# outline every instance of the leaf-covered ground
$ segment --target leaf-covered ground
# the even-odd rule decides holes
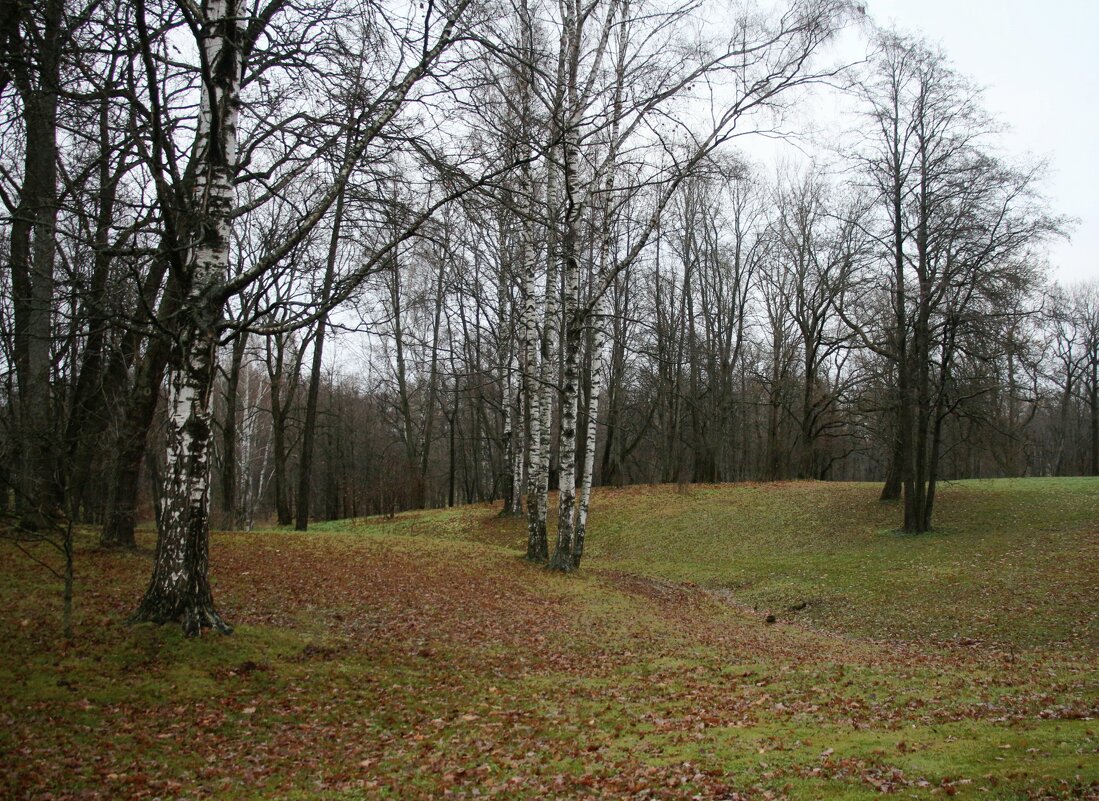
[[[904,798],[1087,799],[1099,797],[1099,480],[970,482],[944,488],[938,533],[913,539],[893,532],[896,507],[879,504],[869,485],[797,484],[698,488],[681,495],[673,486],[604,492],[597,496],[588,555],[580,575],[558,576],[521,561],[522,523],[481,507],[325,525],[306,535],[272,531],[213,535],[214,594],[236,633],[186,642],[175,629],[123,625],[151,570],[149,555],[97,551],[89,536],[77,553],[76,640],[60,643],[59,586],[8,545],[0,562],[0,798],[323,799],[550,798],[855,799],[891,794]]]

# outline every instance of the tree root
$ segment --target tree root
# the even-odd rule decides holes
[[[567,573],[571,572],[576,568],[572,553],[564,553],[559,550],[554,553],[553,557],[547,565],[547,569]]]
[[[141,605],[127,620],[127,624],[151,623],[158,625],[178,623],[186,637],[198,637],[206,627],[217,631],[224,635],[230,635],[234,628],[221,618],[211,602],[203,602],[197,599],[191,599],[169,606],[159,603],[146,596]]]

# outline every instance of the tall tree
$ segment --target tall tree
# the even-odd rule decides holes
[[[559,105],[554,108],[561,135],[557,162],[563,190],[560,254],[563,275],[562,302],[564,316],[562,409],[557,544],[549,566],[564,571],[575,569],[575,500],[576,406],[579,398],[577,369],[583,329],[618,273],[628,268],[647,247],[666,208],[683,182],[700,168],[717,148],[734,136],[738,123],[746,122],[753,111],[777,104],[792,88],[822,77],[808,66],[812,56],[844,21],[847,5],[833,2],[798,2],[776,18],[761,21],[749,15],[740,20],[734,37],[697,48],[698,60],[690,59],[668,68],[658,90],[627,108],[614,102],[614,85],[631,79],[604,65],[613,28],[631,6],[610,2],[598,19],[593,14],[600,4],[573,4],[564,8],[558,71]],[[701,134],[683,130],[678,142],[673,137],[661,143],[672,162],[636,183],[634,191],[625,193],[622,203],[630,202],[643,189],[652,188],[651,212],[627,251],[618,254],[591,283],[590,298],[579,301],[581,219],[598,196],[604,171],[618,167],[616,156],[669,100],[685,92],[696,80],[730,80],[732,97],[712,114],[712,123]],[[686,10],[678,8],[649,22],[657,28],[620,41],[618,46],[648,48],[660,40]],[[595,130],[610,126],[619,132],[599,159],[592,154],[582,159],[581,146],[591,153],[599,139],[585,132],[598,99],[605,109]],[[601,94],[595,92],[597,76],[610,75]],[[583,162],[596,165],[588,174],[580,169]],[[637,64],[640,58],[622,59],[621,64]]]
[[[408,49],[416,55],[410,67],[398,61],[397,73],[353,123],[354,144],[346,150],[335,178],[318,192],[282,244],[257,263],[231,277],[228,270],[231,227],[234,216],[234,185],[239,169],[237,142],[242,80],[248,67],[250,82],[262,89],[257,76],[274,63],[261,58],[251,61],[275,16],[295,10],[277,0],[251,14],[233,0],[207,0],[191,23],[196,34],[200,99],[192,154],[193,178],[183,205],[193,235],[172,250],[170,266],[179,287],[180,304],[173,321],[173,340],[168,372],[167,467],[153,576],[133,620],[160,623],[178,621],[191,636],[207,626],[230,631],[214,607],[208,579],[209,516],[209,463],[214,355],[226,302],[275,270],[284,258],[308,236],[332,206],[365,152],[400,112],[411,91],[454,40],[465,2],[460,2],[438,21],[427,13],[417,43],[403,42],[397,50]],[[383,247],[350,277],[328,303],[344,299],[386,256],[393,245]],[[151,161],[164,211],[173,210],[171,169],[157,153]],[[142,7],[138,14],[150,77],[154,71]],[[265,40],[269,55],[282,57],[278,36]],[[165,213],[165,224],[180,230],[180,221]],[[344,126],[328,141],[341,143]],[[406,228],[397,235],[398,242],[412,233]],[[185,16],[195,11],[189,4],[180,10]]]
[[[883,221],[878,240],[890,266],[877,285],[892,296],[890,324],[871,343],[865,323],[854,325],[864,340],[894,365],[896,378],[895,411],[898,431],[895,451],[904,504],[903,529],[923,533],[931,528],[944,421],[959,408],[955,371],[967,337],[978,332],[980,315],[1000,315],[1011,297],[1034,280],[1027,250],[1059,229],[1060,221],[1049,216],[1036,202],[1037,171],[1014,169],[989,155],[986,144],[993,130],[979,103],[978,93],[950,67],[943,55],[921,43],[885,33],[871,77],[861,90],[872,127],[859,157],[879,198]]]
[[[19,422],[21,466],[17,500],[23,511],[23,525],[37,529],[58,506],[54,472],[57,468],[56,438],[50,419],[51,348],[53,327],[58,189],[58,123],[63,53],[69,33],[63,0],[49,0],[41,4],[6,3],[0,15],[4,43],[0,65],[0,81],[15,86],[23,124],[23,167],[18,199],[11,211],[9,255],[12,286],[15,365],[19,389]]]

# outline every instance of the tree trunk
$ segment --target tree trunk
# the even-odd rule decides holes
[[[137,370],[118,436],[105,523],[100,536],[100,546],[105,547],[135,548],[136,507],[140,489],[140,480],[149,429],[152,423],[159,396],[159,389],[167,363],[169,348],[168,343],[160,338],[151,341],[144,357]]]
[[[899,430],[894,437],[887,474],[879,500],[884,501],[894,501],[901,499],[903,461],[905,457],[902,449],[903,447]]]
[[[413,418],[411,392],[408,381],[408,367],[405,352],[405,334],[403,317],[403,302],[400,269],[398,265],[393,263],[389,288],[393,329],[395,368],[398,408],[401,418],[400,436],[405,450],[405,466],[407,481],[410,485],[408,493],[408,502],[415,507],[422,506],[424,486],[420,480],[417,440]]]
[[[179,623],[187,636],[197,636],[203,627],[213,627],[227,634],[232,630],[219,616],[214,606],[208,579],[209,516],[209,452],[212,439],[211,422],[211,400],[216,340],[208,325],[188,325],[174,349],[168,387],[167,464],[163,484],[164,490],[153,576],[144,598],[132,617],[131,622]]]
[[[605,308],[604,300],[599,299],[593,319],[593,334],[591,368],[591,387],[587,412],[587,445],[581,479],[580,496],[573,550],[573,568],[578,570],[584,552],[587,522],[592,488],[596,446],[599,401],[607,368],[606,337],[604,316]]]
[[[38,76],[31,76],[28,64],[15,65],[16,83],[22,97],[26,139],[23,181],[19,201],[11,220],[10,247],[15,366],[19,385],[19,422],[22,460],[17,500],[24,526],[36,529],[45,525],[57,507],[55,438],[51,423],[50,383],[56,222],[57,218],[57,123],[63,8],[62,0],[47,0],[37,48]]]
[[[428,383],[422,416],[421,441],[417,487],[419,488],[419,497],[413,499],[414,508],[425,508],[430,500],[429,474],[431,449],[435,415],[435,408],[439,370],[438,365],[438,356],[443,308],[445,299],[446,268],[440,264],[436,284],[436,293],[429,364]]]
[[[170,342],[162,335],[149,340],[144,356],[139,359],[136,353],[142,337],[134,331],[123,346],[123,360],[125,364],[135,363],[133,381],[124,404],[123,419],[116,439],[115,458],[108,481],[108,500],[100,542],[101,547],[136,548],[135,533],[137,502],[140,490],[140,478],[149,432],[159,400],[159,393],[170,351]],[[170,329],[179,310],[180,296],[178,277],[169,275],[157,314],[160,328]],[[151,306],[164,281],[169,260],[158,256],[144,282],[142,293],[146,307]]]
[[[550,569],[572,571],[575,525],[576,471],[578,384],[578,369],[583,330],[583,323],[579,310],[579,286],[580,270],[578,250],[579,229],[582,209],[578,196],[579,186],[578,102],[576,95],[576,67],[579,46],[579,9],[570,2],[564,26],[568,34],[569,71],[568,96],[570,115],[564,127],[563,147],[564,185],[564,228],[561,240],[561,252],[564,271],[564,287],[562,302],[565,323],[563,388],[561,404],[561,421],[559,445],[558,514],[556,547],[549,564]]]
[[[518,384],[513,393],[515,399],[513,403],[510,470],[510,485],[512,494],[510,514],[519,517],[523,516],[524,443],[524,432],[521,424],[522,416],[521,411],[524,406],[524,396],[522,382],[515,382]]]
[[[928,461],[932,420],[930,375],[931,347],[931,318],[928,252],[928,224],[926,177],[926,172],[921,176],[920,213],[916,236],[917,300],[912,323],[912,345],[904,370],[907,381],[901,416],[902,434],[908,437],[906,466],[908,471],[904,485],[904,518],[903,531],[911,533],[925,533],[929,528],[927,501]]]
[[[616,309],[615,318],[612,322],[614,328],[611,338],[611,349],[610,360],[604,380],[607,390],[605,437],[600,475],[601,485],[621,487],[625,479],[623,472],[625,434],[620,429],[620,394],[618,390],[618,383],[624,370],[625,358],[624,348],[626,335],[625,324],[618,320],[624,315],[616,297]]]
[[[547,270],[545,282],[545,305],[540,344],[537,329],[537,305],[535,295],[535,266],[533,252],[528,242],[525,250],[529,266],[526,272],[528,287],[526,304],[529,315],[526,326],[528,339],[527,390],[530,401],[530,419],[528,494],[528,540],[527,559],[542,563],[549,558],[547,531],[548,493],[550,466],[550,429],[552,420],[555,342],[557,335],[557,315],[556,294],[557,274],[555,252],[556,245],[555,222],[555,172],[551,169],[547,177],[546,194],[549,221],[547,227]]]
[[[294,522],[289,502],[288,484],[285,416],[280,412],[272,422],[272,434],[275,460],[273,475],[277,525],[282,526],[288,526]]]
[[[1090,411],[1090,475],[1099,476],[1099,358],[1092,357],[1090,364],[1091,377],[1088,390]]]
[[[168,383],[167,463],[153,574],[143,600],[131,618],[132,622],[179,623],[187,636],[197,636],[207,625],[228,634],[232,629],[217,615],[208,580],[210,448],[212,440],[211,405],[218,331],[222,322],[223,302],[218,290],[228,275],[231,213],[234,199],[233,180],[236,164],[236,127],[239,105],[241,16],[235,0],[208,0],[201,34],[207,72],[203,75],[195,148],[198,166],[192,198],[198,233],[183,268],[183,302],[177,334],[172,350]]]
[[[538,378],[540,371],[535,280],[535,263],[529,247],[524,247],[523,253],[525,258],[524,325],[524,362],[523,381],[529,406],[528,475],[527,522],[528,530],[527,559],[536,562],[548,560],[548,549],[543,500],[540,489],[543,482],[543,473],[546,468],[542,432],[543,416],[541,407],[544,394]]]
[[[231,529],[238,527],[241,518],[237,495],[238,470],[237,459],[237,421],[239,410],[239,382],[248,336],[246,332],[239,332],[233,340],[230,361],[226,376],[225,403],[225,417],[222,429],[221,476],[221,490],[222,526]]]
[[[65,434],[65,463],[64,467],[71,519],[78,519],[85,488],[92,474],[93,448],[107,427],[107,403],[104,380],[107,369],[106,337],[110,326],[107,314],[107,288],[112,260],[110,252],[110,236],[118,184],[125,168],[121,156],[117,171],[111,172],[110,147],[109,104],[104,98],[99,107],[99,145],[103,152],[98,169],[98,190],[93,249],[94,253],[89,299],[84,303],[88,332]]]
[[[294,523],[289,500],[289,482],[287,466],[288,455],[286,439],[288,413],[297,379],[291,381],[286,393],[287,397],[283,399],[286,350],[286,336],[280,334],[269,338],[267,343],[270,392],[272,436],[274,452],[274,494],[278,525],[287,526]],[[293,365],[295,377],[300,369],[300,352]]]
[[[557,537],[555,550],[549,564],[549,568],[566,572],[574,570],[576,478],[578,379],[578,367],[580,346],[582,337],[582,325],[575,315],[574,287],[578,283],[574,272],[579,270],[570,265],[567,269],[566,284],[566,302],[570,319],[567,327],[565,343],[565,372],[561,413],[559,490]]]
[[[307,531],[310,514],[311,479],[318,399],[323,361],[323,349],[326,331],[327,315],[322,312],[318,318],[314,338],[313,353],[302,434],[302,444],[299,465],[299,476],[295,530]],[[344,208],[344,191],[342,187],[336,198],[333,225],[330,238],[321,301],[323,309],[329,298],[333,281]]]
[[[456,499],[456,428],[459,412],[459,391],[457,382],[455,378],[453,397],[453,405],[447,418],[448,422],[449,467],[448,474],[448,507],[455,507]]]

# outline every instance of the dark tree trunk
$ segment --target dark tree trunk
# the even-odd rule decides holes
[[[107,483],[107,501],[100,541],[102,547],[135,548],[136,509],[140,490],[140,476],[146,449],[148,435],[159,399],[159,393],[170,351],[170,342],[162,336],[151,339],[143,357],[138,360],[136,354],[141,338],[134,332],[124,344],[124,357],[127,364],[137,361],[130,391],[124,402],[123,414],[114,449],[115,457]],[[179,285],[170,277],[157,315],[163,326],[173,320],[179,309]],[[143,294],[147,305],[151,304],[163,281],[167,266],[167,259],[158,257],[144,283]]]
[[[270,389],[274,459],[274,491],[277,519],[279,526],[289,526],[293,521],[289,501],[286,436],[288,407],[290,399],[283,399],[283,385],[285,350],[285,341],[280,337],[275,337],[277,341],[268,343],[268,347],[276,349],[273,368],[270,373]]]
[[[1090,365],[1091,377],[1089,388],[1090,424],[1090,475],[1099,476],[1099,359],[1093,358]]]
[[[880,497],[880,501],[895,501],[901,499],[902,487],[902,478],[903,462],[905,457],[902,451],[902,443],[899,432],[895,435],[885,482]]]
[[[35,528],[45,525],[57,506],[56,457],[51,416],[50,382],[58,169],[57,123],[63,8],[62,0],[49,0],[45,4],[41,31],[31,22],[34,52],[17,52],[7,61],[22,99],[26,139],[23,181],[18,204],[11,218],[9,255],[11,267],[14,359],[19,388],[19,428],[22,461],[16,500],[26,525]],[[18,37],[13,37],[13,46],[22,45]],[[11,25],[20,25],[13,15]]]
[[[307,391],[305,417],[303,422],[301,451],[299,462],[299,475],[295,529],[299,531],[307,531],[310,517],[311,486],[318,400],[323,362],[323,348],[325,324],[325,314],[318,321],[314,341],[314,348],[309,382]]]
[[[425,508],[430,499],[429,472],[437,387],[439,370],[438,365],[438,356],[445,288],[446,268],[439,266],[435,289],[436,294],[434,311],[428,382],[423,413],[423,423],[417,480],[418,496],[413,498],[413,508]],[[450,254],[443,254],[445,258]]]
[[[79,519],[81,506],[88,512],[86,489],[91,479],[95,460],[94,447],[100,440],[107,427],[109,386],[124,387],[124,381],[113,381],[107,375],[112,366],[106,348],[107,335],[110,331],[108,285],[112,261],[111,250],[111,232],[119,183],[127,169],[128,147],[119,154],[112,170],[112,144],[108,100],[104,97],[100,102],[98,117],[98,144],[102,151],[98,166],[95,227],[93,246],[94,256],[89,295],[84,304],[84,316],[87,320],[87,335],[64,437],[65,457],[64,471],[68,477],[64,487],[59,488],[59,496],[67,490],[71,519]],[[100,515],[104,512],[101,500],[97,505]]]
[[[137,502],[140,491],[140,478],[148,434],[159,398],[159,390],[168,359],[169,345],[164,339],[153,339],[144,357],[137,369],[132,389],[126,405],[115,449],[116,455],[111,478],[105,523],[100,536],[101,547],[136,548],[135,531]]]
[[[227,374],[225,397],[225,417],[222,428],[221,505],[223,516],[221,525],[231,529],[239,525],[236,493],[237,485],[237,427],[239,384],[242,365],[247,342],[247,334],[242,332],[237,334],[233,341],[230,362]]]
[[[455,430],[454,423],[457,412],[448,416],[449,440],[448,498],[447,503],[448,507],[455,507],[455,487],[456,455]]]
[[[318,397],[323,363],[323,349],[326,331],[327,314],[322,312],[317,321],[314,339],[314,347],[302,434],[302,445],[299,466],[299,475],[295,529],[299,531],[307,531],[310,515],[311,479]],[[336,198],[333,225],[329,243],[321,301],[322,310],[329,299],[334,278],[344,207],[344,192],[342,187]]]

